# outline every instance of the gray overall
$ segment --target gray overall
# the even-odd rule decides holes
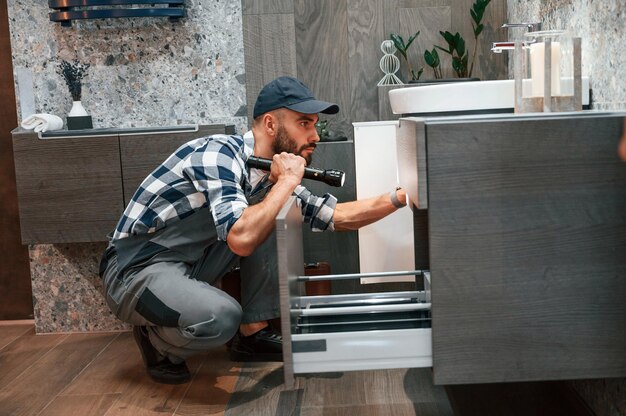
[[[275,248],[271,237],[250,256],[242,258],[232,253],[225,242],[218,241],[214,223],[209,208],[203,208],[189,216],[152,234],[134,236],[111,241],[103,259],[101,266],[106,302],[114,314],[121,320],[130,324],[147,326],[150,341],[157,350],[176,364],[193,355],[226,343],[237,331],[240,323],[248,323],[272,319],[279,316],[278,288],[276,272],[276,257]],[[241,271],[241,305],[229,295],[213,286],[219,278],[234,268],[239,263]]]

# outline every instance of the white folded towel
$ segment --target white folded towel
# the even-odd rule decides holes
[[[22,121],[21,126],[26,129],[33,130],[36,132],[43,132],[48,131],[59,130],[63,128],[63,121],[60,117],[51,114],[39,113],[40,114],[35,114],[28,117]]]

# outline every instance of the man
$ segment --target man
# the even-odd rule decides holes
[[[253,129],[243,136],[215,135],[194,140],[182,146],[142,182],[119,222],[103,258],[101,268],[107,304],[118,318],[133,325],[133,333],[150,377],[155,381],[173,384],[186,382],[191,378],[185,361],[188,357],[226,343],[235,335],[231,348],[231,359],[239,361],[282,360],[282,338],[267,322],[279,316],[277,278],[265,260],[271,246],[264,243],[273,230],[276,215],[292,194],[297,196],[305,221],[315,230],[353,230],[382,218],[406,204],[406,193],[401,190],[366,200],[340,203],[332,195],[316,196],[300,185],[306,164],[310,161],[319,138],[315,128],[319,113],[333,114],[339,111],[338,105],[317,100],[306,86],[293,77],[279,77],[261,90],[255,105]],[[239,263],[242,279],[241,306],[226,293],[212,286],[222,276]],[[252,155],[273,160],[270,173],[246,168],[246,160]]]

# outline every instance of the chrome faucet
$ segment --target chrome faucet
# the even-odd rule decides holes
[[[534,23],[506,23],[501,26],[503,28],[512,28],[523,27],[527,28],[527,32],[531,32],[540,31],[542,26],[542,22],[538,22]],[[513,50],[515,47],[515,43],[510,41],[505,42],[494,42],[492,45],[491,51],[495,53],[501,53],[505,50]],[[530,44],[535,42],[535,39],[531,40],[533,41],[523,42],[523,47],[528,47]]]
[[[536,23],[506,23],[501,26],[503,28],[525,27],[526,27],[528,32],[539,31],[541,30],[542,25],[541,21]]]

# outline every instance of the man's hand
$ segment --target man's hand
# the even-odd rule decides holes
[[[273,156],[271,168],[271,173],[269,179],[271,182],[276,183],[280,180],[284,180],[289,181],[295,185],[299,185],[302,180],[306,163],[305,159],[300,156],[289,153],[283,152]]]
[[[335,209],[333,217],[335,230],[342,231],[357,230],[362,227],[377,221],[405,206],[407,202],[406,192],[401,188],[395,190],[391,193],[387,193],[371,198],[348,202],[338,203]],[[396,202],[392,199],[394,193]]]
[[[227,243],[232,252],[240,256],[248,256],[274,231],[275,217],[301,181],[304,173],[305,159],[293,154],[284,152],[273,156],[271,167],[270,180],[275,183],[270,191],[260,203],[245,208],[241,216],[231,228],[227,236]]]

